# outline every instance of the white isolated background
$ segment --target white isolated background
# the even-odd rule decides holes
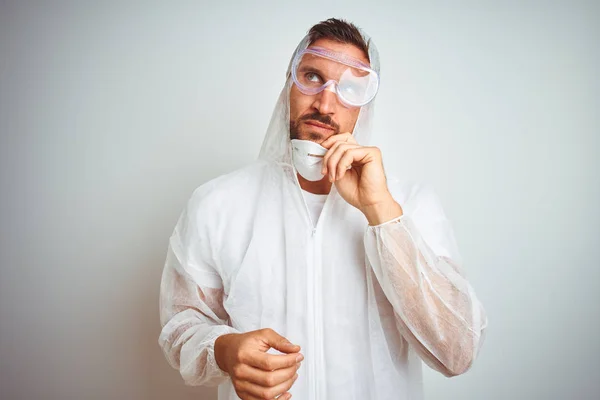
[[[176,371],[169,368],[159,348],[158,289],[168,238],[187,197],[203,182],[255,160],[294,47],[312,24],[332,16],[353,20],[373,37],[381,53],[382,85],[377,101],[375,144],[381,146],[388,174],[433,183],[453,223],[469,277],[489,313],[489,332],[478,361],[466,375],[448,379],[423,367],[426,399],[594,399],[600,391],[599,352],[600,258],[600,83],[600,4],[589,1],[459,1],[451,2],[359,1],[245,2],[5,1],[0,1],[0,264],[0,398],[9,399],[216,399],[215,389],[185,387]]]

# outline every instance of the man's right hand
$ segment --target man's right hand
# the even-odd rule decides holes
[[[215,358],[219,367],[230,375],[234,387],[238,396],[244,400],[274,399],[278,396],[277,400],[287,400],[292,396],[288,391],[298,377],[297,371],[303,358],[299,352],[301,346],[294,345],[271,329],[267,328],[242,334],[229,334],[221,336],[216,340],[214,346]],[[271,347],[285,354],[281,355],[274,355],[266,353]]]

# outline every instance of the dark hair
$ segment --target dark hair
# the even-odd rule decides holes
[[[370,61],[368,49],[368,45],[363,38],[357,26],[342,19],[331,18],[324,21],[322,21],[310,28],[309,32],[310,44],[322,38],[330,39],[341,43],[345,43],[354,45],[363,51],[368,60]]]

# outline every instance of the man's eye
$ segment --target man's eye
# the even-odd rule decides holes
[[[317,83],[322,81],[319,75],[315,73],[311,72],[305,74],[305,76],[308,81]]]

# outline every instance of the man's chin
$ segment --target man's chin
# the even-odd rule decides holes
[[[309,130],[305,131],[306,130],[301,130],[300,132],[296,132],[296,134],[292,136],[293,139],[314,141],[312,142],[320,143],[327,139],[327,138],[320,134]]]
[[[328,133],[326,134],[309,128],[305,130],[301,130],[300,135],[299,135],[302,140],[309,140],[320,144],[336,133]]]

